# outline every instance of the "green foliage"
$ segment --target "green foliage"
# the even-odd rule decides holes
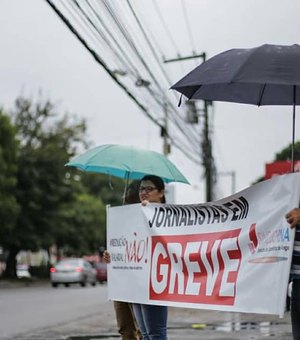
[[[4,111],[0,112],[0,244],[8,253],[6,276],[15,276],[16,255],[20,249],[37,251],[42,248],[46,249],[53,244],[57,244],[59,248],[72,254],[81,255],[93,252],[101,245],[105,245],[105,204],[121,204],[121,191],[117,190],[113,192],[109,189],[107,177],[82,175],[75,169],[64,166],[70,158],[82,151],[88,146],[85,140],[85,122],[66,116],[58,116],[53,105],[49,101],[34,103],[30,100],[20,97],[16,101],[12,114],[15,122],[11,123]]]
[[[290,144],[290,145],[282,150],[278,153],[277,152],[275,160],[278,161],[287,160],[291,160],[291,152],[292,144]],[[294,159],[296,160],[300,160],[300,141],[299,141],[294,144]]]
[[[45,265],[40,265],[42,266],[30,266],[29,268],[29,272],[31,276],[31,277],[36,278],[42,278],[44,279],[49,278],[49,266]],[[30,278],[29,281],[33,279],[31,278]]]
[[[122,197],[125,187],[125,181],[121,179],[117,178],[113,178],[106,175],[90,173],[84,173],[81,177],[84,186],[88,189],[89,193],[97,197],[102,200],[105,205],[109,204],[110,206],[122,205]]]
[[[16,131],[9,118],[0,109],[0,219],[1,223],[0,232],[0,240],[3,240],[7,234],[13,230],[20,211],[20,209],[15,196],[15,191],[17,182],[16,178],[17,168],[17,156],[18,144],[15,138]]]
[[[73,195],[71,183],[65,180],[66,170],[64,166],[75,149],[73,145],[82,139],[85,131],[85,126],[83,122],[71,124],[66,117],[55,121],[54,106],[49,102],[34,104],[23,98],[17,98],[14,114],[20,142],[17,179],[18,180],[16,198],[22,209],[16,224],[13,235],[9,239],[10,244],[21,249],[37,250],[43,247],[47,248],[55,241],[51,227],[57,223],[59,206],[66,201],[72,201]]]
[[[74,202],[61,205],[59,222],[56,227],[56,242],[58,246],[63,248],[68,255],[74,255],[81,256],[85,254],[89,254],[92,250],[97,250],[100,245],[104,245],[106,241],[105,214],[106,213],[104,204],[100,200],[89,194],[78,194]]]

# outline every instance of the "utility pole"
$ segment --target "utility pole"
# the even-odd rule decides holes
[[[205,169],[206,185],[206,201],[209,202],[213,200],[214,198],[213,192],[214,172],[213,164],[212,147],[209,128],[208,103],[210,103],[209,102],[205,100],[204,101],[204,124],[203,135],[202,150],[204,154],[203,161]],[[202,56],[203,62],[207,61],[206,60],[206,53],[204,52],[203,51]]]
[[[190,102],[191,108],[194,107],[195,115],[199,111],[203,112],[204,121],[203,130],[203,138],[201,144],[202,156],[202,160],[205,171],[206,193],[206,201],[209,202],[213,200],[214,198],[213,190],[214,176],[215,171],[212,153],[212,145],[210,136],[209,121],[208,109],[212,102],[206,101],[204,99],[204,105],[203,109],[198,109],[194,102]],[[195,58],[202,58],[203,62],[207,61],[206,60],[206,53],[204,52],[201,54],[195,54],[191,56],[181,57],[177,57],[179,58],[165,60],[164,63],[166,63],[178,61],[182,61]],[[194,125],[198,121],[195,116],[194,119],[189,121]]]
[[[166,98],[164,98],[163,102],[163,106],[164,114],[163,123],[161,127],[161,136],[163,139],[163,153],[166,157],[170,152],[170,144],[168,140],[168,110]]]

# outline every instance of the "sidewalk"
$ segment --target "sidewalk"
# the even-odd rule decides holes
[[[233,340],[237,339],[248,340],[265,340],[269,338],[273,340],[292,340],[290,321],[290,316],[288,312],[284,318],[280,319],[276,316],[269,316],[254,314],[246,314],[199,310],[179,308],[169,308],[168,337],[169,340],[194,340],[204,339]],[[54,340],[58,339],[65,340],[94,340],[107,339],[105,340],[119,339],[112,306],[99,315],[93,315],[86,318],[59,325],[52,329],[44,329],[16,340]]]
[[[281,319],[276,316],[270,316],[254,314],[234,313],[200,310],[170,308],[169,319],[169,340],[212,339],[232,340],[235,339],[252,339],[261,340],[270,337],[277,340],[288,340],[292,338],[289,312]]]
[[[0,279],[0,289],[3,288],[20,288],[32,286],[49,285],[49,279],[31,278],[23,278],[21,279]]]

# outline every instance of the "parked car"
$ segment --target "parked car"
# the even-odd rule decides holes
[[[26,264],[18,264],[16,270],[17,277],[21,279],[24,278],[30,278],[31,276],[29,270],[29,266]]]
[[[54,267],[50,268],[50,277],[51,283],[53,287],[57,287],[59,283],[60,284],[64,284],[68,288],[69,284],[78,283],[83,287],[88,283],[95,286],[97,281],[96,275],[96,271],[90,263],[81,258],[67,258],[58,262]]]
[[[97,262],[99,263],[95,263],[95,267],[97,274],[96,272],[97,281],[101,283],[106,282],[107,280],[107,264],[104,262]]]

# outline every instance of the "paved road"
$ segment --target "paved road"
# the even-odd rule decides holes
[[[34,333],[34,330],[60,327],[61,325],[85,318],[102,315],[102,309],[110,311],[111,303],[107,301],[107,295],[106,286],[97,285],[96,287],[88,287],[72,286],[68,288],[62,287],[55,289],[51,287],[49,283],[42,284],[33,284],[29,286],[23,286],[5,287],[0,288],[0,340],[8,338],[14,339],[20,334]],[[111,311],[111,319],[113,319],[113,311]]]
[[[106,301],[106,286],[89,287],[85,288],[76,287],[52,289],[49,284],[40,285],[34,284],[28,287],[5,288],[0,286],[0,340],[56,340],[114,339],[118,338],[117,331],[112,303]],[[265,340],[269,338],[276,340],[292,340],[288,313],[283,319],[263,315],[232,313],[176,308],[170,308],[169,315],[169,340],[215,339],[230,340],[238,339]]]

